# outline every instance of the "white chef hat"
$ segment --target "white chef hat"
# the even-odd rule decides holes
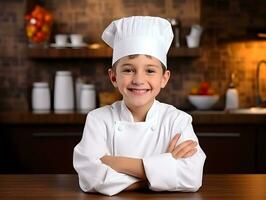
[[[171,44],[173,38],[173,34],[172,30],[171,25],[168,20],[159,17],[143,16],[133,16],[131,17],[123,18],[113,21],[104,31],[102,35],[102,39],[111,47],[113,48],[113,54],[112,65],[121,58],[125,56],[137,54],[143,54],[152,56],[158,59],[167,67],[167,53]]]

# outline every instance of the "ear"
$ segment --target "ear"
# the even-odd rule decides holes
[[[161,86],[161,88],[164,88],[166,85],[170,77],[170,71],[168,70],[166,70],[162,77]]]
[[[109,68],[108,71],[108,73],[110,80],[115,88],[117,87],[116,75],[115,71],[111,68]]]

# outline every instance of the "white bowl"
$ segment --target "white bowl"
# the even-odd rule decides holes
[[[219,97],[218,95],[189,95],[188,98],[191,104],[197,108],[197,109],[201,110],[205,110],[209,109],[218,101]]]

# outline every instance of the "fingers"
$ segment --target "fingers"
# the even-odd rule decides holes
[[[180,137],[180,134],[177,133],[171,141],[168,147],[167,153],[168,152],[172,152],[175,148],[175,146],[177,142]]]
[[[197,151],[197,149],[195,148],[191,150],[185,154],[182,158],[185,158],[193,156]]]
[[[197,142],[196,141],[188,140],[186,141],[185,141],[175,147],[173,151],[171,152],[172,154],[175,159],[180,158],[189,157],[192,153],[192,155],[197,151],[195,151],[197,144]]]

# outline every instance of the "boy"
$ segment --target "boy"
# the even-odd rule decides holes
[[[105,42],[113,48],[112,68],[108,71],[111,82],[122,94],[124,100],[116,102],[112,105],[99,108],[89,113],[87,117],[82,139],[79,144],[75,147],[73,160],[74,166],[79,176],[79,183],[82,190],[86,192],[98,192],[110,196],[125,190],[131,190],[148,187],[155,191],[196,191],[201,187],[204,161],[206,157],[199,145],[191,124],[192,120],[190,116],[170,105],[161,103],[155,99],[161,88],[165,88],[171,73],[167,69],[166,56],[173,38],[171,26],[167,20],[157,17],[148,17],[136,16],[117,20],[111,23],[103,33],[102,37]]]

